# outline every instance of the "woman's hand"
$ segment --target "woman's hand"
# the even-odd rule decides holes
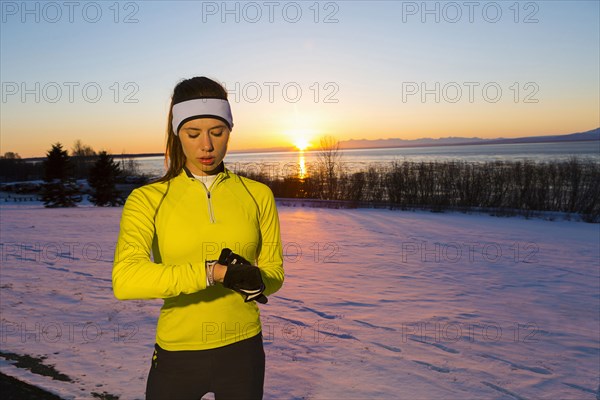
[[[229,248],[223,248],[217,265],[228,265],[224,269],[225,271],[222,282],[224,287],[234,290],[245,296],[245,302],[254,300],[263,304],[267,303],[268,299],[263,294],[265,287],[259,268],[251,265],[250,262],[241,256],[232,252]]]
[[[218,263],[216,263],[214,267],[213,274],[214,281],[217,282],[222,283],[224,279],[225,275],[227,271],[227,266],[222,265]]]

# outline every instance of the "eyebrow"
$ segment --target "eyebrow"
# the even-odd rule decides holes
[[[223,124],[219,124],[221,125],[217,125],[207,129],[210,130],[208,131],[219,128],[223,128],[227,127]],[[202,131],[202,129],[197,128],[193,127],[189,127],[184,129],[187,131]]]

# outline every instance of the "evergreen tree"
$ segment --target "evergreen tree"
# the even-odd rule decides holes
[[[46,160],[44,162],[44,183],[42,195],[42,199],[46,207],[72,207],[76,206],[76,202],[82,201],[76,184],[72,177],[72,168],[67,151],[62,149],[62,145],[59,143],[52,145],[52,149],[48,151]]]
[[[100,151],[98,159],[90,171],[88,182],[94,192],[89,199],[97,206],[114,206],[123,204],[123,199],[120,194],[116,189],[115,185],[117,179],[121,173],[120,167],[106,151]]]

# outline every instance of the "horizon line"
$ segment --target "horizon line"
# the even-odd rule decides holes
[[[596,141],[600,140],[600,127],[588,131],[566,134],[548,135],[530,136],[511,138],[495,138],[465,137],[455,137],[451,136],[437,139],[430,138],[408,139],[393,138],[381,139],[350,139],[337,142],[339,143],[356,141],[377,142],[395,140],[402,140],[408,143],[401,145],[380,145],[370,146],[344,147],[340,146],[339,150],[362,150],[391,148],[443,147],[446,146],[470,146],[492,144],[509,144],[540,143]],[[268,153],[281,152],[309,152],[320,151],[321,149],[317,147],[301,150],[293,146],[283,146],[278,147],[232,150],[227,153],[234,154]],[[149,157],[164,156],[164,152],[149,153],[124,153],[118,154],[114,153],[110,154],[113,158],[140,157]],[[439,142],[415,143],[421,140],[426,140],[439,141],[444,139],[453,139],[478,140],[474,142],[446,143]],[[564,137],[592,133],[599,132],[599,138],[581,139],[569,139]],[[36,160],[45,159],[47,156],[24,157],[22,160]],[[531,140],[523,141],[527,139]]]

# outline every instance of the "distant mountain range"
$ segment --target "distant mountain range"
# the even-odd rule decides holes
[[[364,139],[355,140],[355,139],[340,141],[340,148],[346,149],[365,148],[411,147],[436,146],[463,145],[498,144],[521,143],[535,143],[556,142],[600,140],[600,127],[596,129],[584,132],[570,134],[556,135],[534,136],[514,138],[503,138],[487,139],[476,137],[448,137],[435,139],[431,138],[425,138],[410,140],[396,138],[372,140]]]
[[[600,127],[589,131],[570,134],[521,137],[517,138],[501,138],[487,139],[476,137],[448,137],[435,139],[431,138],[424,138],[411,140],[396,138],[369,140],[371,139],[356,139],[344,140],[339,142],[341,149],[381,148],[415,147],[438,146],[467,145],[498,144],[521,143],[569,142],[576,141],[587,141],[600,140]],[[273,152],[298,151],[294,146],[287,146],[285,147],[261,148],[230,151],[230,153]],[[318,142],[315,142],[315,147],[311,150],[317,150]]]
[[[566,142],[581,141],[595,141],[600,140],[600,127],[589,131],[570,134],[556,135],[534,136],[515,138],[503,138],[487,139],[476,137],[448,137],[435,139],[431,138],[425,138],[410,140],[396,138],[371,140],[367,139],[356,139],[344,140],[339,142],[341,149],[378,148],[414,147],[437,146],[470,145],[495,144],[526,143]],[[248,153],[298,151],[294,146],[288,146],[284,147],[260,148],[240,150],[230,150],[229,153]],[[112,154],[116,158],[142,157],[151,156],[161,156],[165,153],[144,153],[142,154]],[[45,157],[34,157],[26,160],[37,161],[45,159]],[[311,150],[317,150],[318,142],[315,142],[315,147]]]

